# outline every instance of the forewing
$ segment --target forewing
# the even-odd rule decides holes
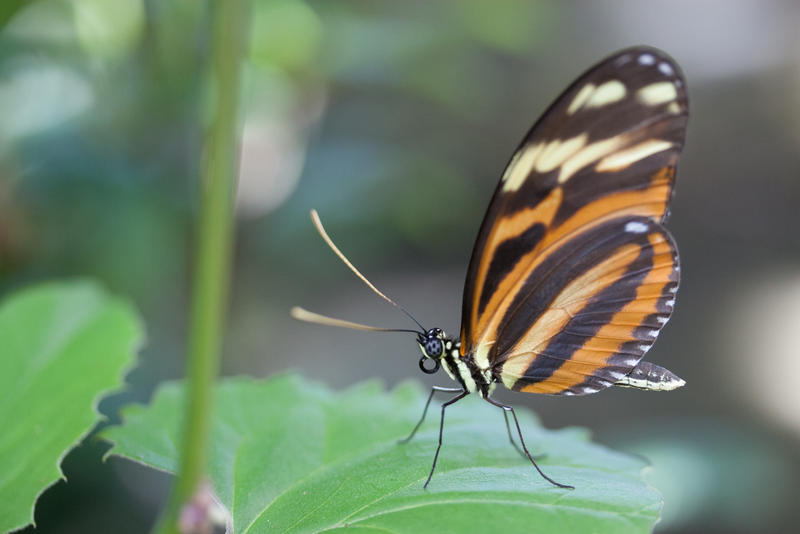
[[[538,317],[514,308],[531,287],[551,284],[556,273],[540,271],[542,265],[549,264],[571,247],[579,256],[586,242],[581,236],[606,237],[610,227],[628,236],[622,229],[629,222],[640,222],[665,237],[664,229],[649,226],[665,219],[671,194],[677,160],[684,139],[688,108],[684,81],[676,64],[660,50],[639,47],[625,50],[599,63],[574,82],[551,106],[527,134],[510,161],[495,192],[478,235],[468,271],[462,310],[461,353],[472,354],[482,369],[503,364]],[[544,314],[549,303],[543,302],[544,307],[536,312]],[[555,335],[555,330],[542,335]]]

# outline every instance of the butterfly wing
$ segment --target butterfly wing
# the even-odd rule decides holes
[[[472,356],[479,367],[499,375],[508,388],[539,393],[590,393],[607,386],[632,370],[649,348],[671,312],[678,280],[678,259],[672,240],[661,224],[666,217],[679,153],[684,140],[688,106],[684,80],[677,65],[662,52],[639,46],[619,52],[596,65],[574,82],[551,106],[527,134],[508,164],[492,199],[478,235],[468,271],[462,310],[461,353]]]

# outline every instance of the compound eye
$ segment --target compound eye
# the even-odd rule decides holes
[[[441,356],[443,351],[443,345],[440,339],[436,338],[428,338],[425,343],[424,346],[425,353],[431,358],[437,358]]]

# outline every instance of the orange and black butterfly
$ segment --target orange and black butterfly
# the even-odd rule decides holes
[[[456,394],[443,404],[439,444],[425,487],[430,482],[439,453],[445,408],[473,392],[512,415],[525,454],[544,478],[559,487],[572,487],[554,481],[539,469],[526,447],[513,409],[490,398],[497,383],[516,391],[557,395],[585,395],[616,385],[651,390],[673,390],[685,382],[666,369],[642,360],[672,313],[679,280],[679,263],[675,243],[664,226],[688,119],[686,84],[676,63],[661,51],[637,46],[617,53],[588,70],[563,92],[532,127],[510,159],[490,203],[476,241],[465,281],[460,339],[449,338],[439,328],[415,330],[422,355],[419,368],[430,374],[442,367],[459,387],[432,389],[421,420],[406,441],[417,431],[437,390]],[[295,307],[292,314],[301,320],[369,330],[387,330],[325,317]],[[348,266],[383,298],[407,312],[376,289],[344,257],[326,235],[315,212],[311,212],[319,232]]]

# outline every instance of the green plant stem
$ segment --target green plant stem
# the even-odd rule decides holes
[[[4,28],[13,17],[24,7],[28,4],[32,3],[32,0],[5,0],[0,7],[0,29]]]
[[[187,365],[188,387],[179,468],[167,510],[156,530],[161,533],[179,532],[177,523],[182,508],[195,494],[206,474],[208,439],[213,384],[219,367],[224,319],[226,314],[232,240],[232,227],[240,128],[238,117],[238,103],[241,63],[246,25],[247,0],[231,0],[224,2],[211,2],[212,43],[211,48],[211,121],[205,142],[204,163],[202,173],[201,203],[196,238],[195,267],[190,316]]]

